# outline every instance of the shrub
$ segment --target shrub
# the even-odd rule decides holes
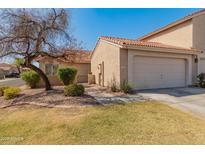
[[[116,80],[114,76],[110,83],[110,90],[113,92],[117,92],[118,90]]]
[[[0,97],[4,95],[4,90],[8,89],[10,87],[6,86],[2,86],[1,88],[0,86]]]
[[[15,87],[11,87],[4,90],[4,95],[5,99],[12,99],[18,96],[21,90],[19,89],[21,88]]]
[[[123,81],[122,85],[121,86],[121,91],[123,91],[125,93],[132,93],[133,91],[132,87],[131,87],[127,81]]]
[[[61,82],[65,85],[68,85],[73,83],[75,79],[77,73],[77,69],[73,68],[61,68],[59,69],[58,70],[58,77]]]
[[[116,80],[114,76],[113,77],[109,83],[108,81],[108,85],[110,86],[108,86],[110,91],[113,92],[118,92],[119,90],[119,88],[118,88]]]
[[[111,83],[111,87],[110,88],[112,92],[117,92],[118,91],[116,83],[112,82],[114,83]]]
[[[65,86],[64,91],[64,95],[67,96],[82,96],[84,93],[84,86],[83,85],[71,84],[67,86]]]
[[[31,88],[35,88],[39,82],[40,81],[40,77],[39,74],[34,71],[24,71],[26,72],[22,72],[21,75],[21,79],[25,81],[27,85],[31,87]]]
[[[198,82],[200,87],[205,88],[205,73],[202,73],[198,75],[197,78]]]

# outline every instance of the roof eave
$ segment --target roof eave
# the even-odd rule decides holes
[[[197,50],[183,49],[177,49],[171,48],[155,47],[141,46],[137,45],[139,46],[133,45],[123,45],[123,47],[121,48],[128,49],[133,49],[137,50],[136,49],[140,50],[153,51],[159,52],[172,53],[180,53],[185,54],[198,55],[196,54],[200,53],[202,52]]]

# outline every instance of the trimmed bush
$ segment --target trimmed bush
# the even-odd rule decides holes
[[[65,85],[68,85],[73,83],[75,79],[77,73],[77,69],[75,68],[61,68],[59,69],[58,70],[58,77],[61,82]]]
[[[28,86],[32,88],[36,88],[36,87],[40,80],[40,78],[39,74],[34,71],[24,71],[26,72],[22,72],[21,75],[21,79],[25,81]]]
[[[84,95],[84,86],[83,85],[71,84],[69,85],[64,87],[64,95],[67,96],[80,96]]]
[[[205,88],[205,73],[202,73],[197,76],[198,83],[201,88]]]
[[[16,87],[11,87],[4,90],[4,95],[5,99],[12,99],[18,96],[21,91],[20,88]]]
[[[122,91],[127,94],[128,93],[132,93],[133,91],[132,87],[131,87],[127,81],[123,81],[122,85],[121,86],[121,91]]]
[[[8,89],[10,87],[6,86],[2,86],[1,88],[0,86],[0,97],[4,95],[4,90]]]

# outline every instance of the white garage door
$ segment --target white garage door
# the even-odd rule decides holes
[[[203,58],[204,59],[200,59],[199,64],[199,73],[205,73],[205,59]]]
[[[136,56],[134,62],[134,85],[136,89],[149,89],[158,88],[179,87],[183,87],[186,85],[185,72],[186,68],[185,65],[185,61],[184,59],[164,58],[152,57],[148,57]]]

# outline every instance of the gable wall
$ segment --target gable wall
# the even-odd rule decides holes
[[[120,48],[117,46],[106,42],[101,40],[99,40],[98,44],[95,49],[91,59],[91,71],[94,76],[95,74],[95,78],[96,84],[99,84],[99,75],[100,71],[99,68],[99,64],[102,64],[104,61],[104,86],[110,86],[113,80],[115,80],[117,85],[119,85],[120,81]]]
[[[191,20],[190,20],[183,23],[168,29],[164,31],[149,37],[145,39],[142,40],[145,41],[159,42],[170,45],[172,45],[176,46],[189,48],[193,46],[193,25]]]

